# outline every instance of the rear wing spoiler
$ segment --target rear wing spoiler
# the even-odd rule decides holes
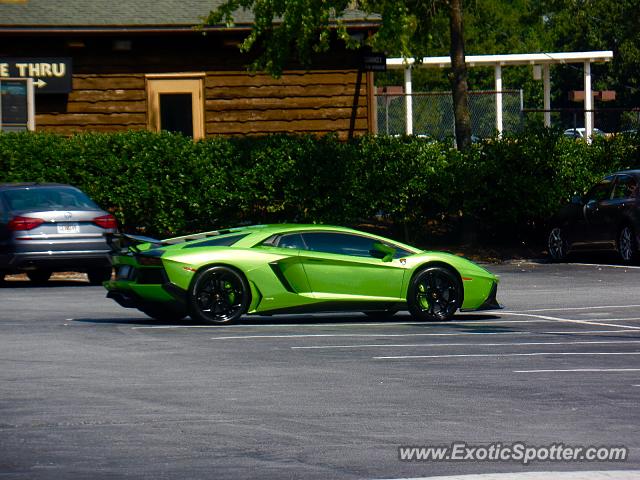
[[[109,246],[112,254],[119,254],[126,253],[130,251],[137,252],[141,251],[138,247],[138,245],[145,244],[150,244],[151,248],[163,246],[163,241],[149,237],[120,233],[103,233]]]
[[[143,244],[149,244],[151,248],[155,248],[203,239],[220,235],[244,230],[244,227],[238,227],[234,228],[230,228],[177,237],[170,238],[162,240],[144,236],[121,233],[103,233],[111,249],[111,253],[126,253],[130,251],[137,253],[141,251],[137,246]]]

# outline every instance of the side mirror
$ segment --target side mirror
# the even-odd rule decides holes
[[[379,242],[375,242],[369,252],[372,257],[380,259],[384,262],[388,262],[392,261],[396,250],[391,247]]]

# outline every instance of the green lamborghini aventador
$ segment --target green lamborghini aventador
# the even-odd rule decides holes
[[[484,310],[501,308],[496,299],[498,278],[483,268],[463,258],[446,253],[425,251],[382,237],[343,227],[289,224],[240,227],[163,240],[122,234],[110,234],[113,264],[116,270],[116,279],[104,283],[110,297],[125,307],[137,308],[155,319],[177,320],[189,315],[193,320],[215,324],[228,324],[236,321],[244,314],[267,315],[281,313],[343,311],[360,311],[372,317],[388,317],[400,310],[409,310],[415,319],[426,321],[448,321],[457,310]]]

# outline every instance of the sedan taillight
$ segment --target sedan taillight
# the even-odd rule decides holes
[[[117,229],[117,223],[115,217],[109,214],[108,215],[100,216],[93,219],[93,223],[105,229]]]
[[[34,229],[46,221],[39,218],[16,216],[8,222],[7,226],[10,231],[25,231]]]

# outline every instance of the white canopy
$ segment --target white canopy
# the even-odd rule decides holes
[[[470,55],[465,57],[465,61],[468,67],[489,66],[494,66],[495,76],[496,104],[496,128],[499,134],[503,132],[502,117],[502,67],[512,65],[541,65],[543,72],[545,123],[546,127],[551,125],[550,104],[550,75],[549,66],[553,64],[574,63],[584,63],[584,85],[585,97],[584,101],[585,129],[585,135],[589,138],[593,131],[593,101],[591,83],[591,63],[598,62],[609,62],[613,57],[613,51],[593,51],[591,52],[571,52],[549,53],[492,55]],[[451,65],[450,57],[424,57],[421,62],[416,63],[415,59],[389,58],[386,63],[389,69],[405,69],[406,133],[411,135],[413,131],[411,68],[447,68]]]

